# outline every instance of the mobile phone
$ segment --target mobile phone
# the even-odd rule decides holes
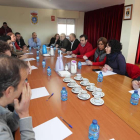
[[[92,71],[101,71],[101,69],[92,69]]]

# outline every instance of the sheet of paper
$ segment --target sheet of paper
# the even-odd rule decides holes
[[[130,91],[128,92],[132,94],[134,93],[134,90],[132,90]],[[140,87],[138,90],[139,97],[140,99]]]
[[[63,57],[69,58],[73,58],[72,57],[71,55],[67,55]]]
[[[82,62],[81,61],[82,65],[87,65],[87,63],[86,62]]]
[[[31,68],[32,70],[37,69],[39,69],[37,67],[33,66],[31,66]]]
[[[34,58],[27,58],[22,60],[26,61],[32,61],[37,59]]]
[[[107,73],[103,72],[102,71],[103,76],[106,76],[118,74],[110,71],[105,72]],[[95,72],[99,74],[100,72],[101,71],[97,71]]]
[[[113,138],[111,139],[109,140],[116,140]]]
[[[31,99],[34,99],[46,96],[50,95],[49,94],[45,87],[41,87],[41,88],[32,89],[31,92],[32,90],[32,94]]]
[[[29,54],[34,54],[31,52],[29,53],[24,53],[28,55]]]
[[[38,140],[62,140],[71,135],[72,133],[62,122],[58,117],[56,117],[52,119],[34,128],[33,129],[35,133],[35,139]]]

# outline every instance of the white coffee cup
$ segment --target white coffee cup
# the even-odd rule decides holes
[[[87,92],[86,90],[81,90],[80,92],[82,97],[85,98],[87,97],[87,94],[86,96]]]
[[[82,89],[80,85],[75,85],[74,88],[75,91],[77,92],[81,90],[82,90]]]
[[[100,88],[94,88],[94,92],[96,95],[96,90],[98,92],[102,92],[102,89]]]
[[[99,95],[94,95],[94,101],[97,103],[99,103],[101,98]]]
[[[76,78],[79,79],[81,79],[82,75],[81,77],[81,74],[77,74]]]
[[[64,79],[65,81],[69,81],[71,79],[70,76],[66,76]]]
[[[82,84],[86,85],[87,83],[88,85],[89,81],[87,78],[83,78]]]
[[[89,85],[89,89],[92,90],[95,88],[95,84],[94,83],[90,83]]]
[[[75,86],[76,82],[75,80],[70,80],[69,86],[70,85],[71,86]]]

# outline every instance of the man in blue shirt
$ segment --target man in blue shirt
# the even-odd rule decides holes
[[[41,42],[39,38],[37,38],[37,35],[34,31],[32,34],[32,39],[31,37],[28,41],[29,46],[32,48],[32,47],[35,48],[39,46],[41,46]]]

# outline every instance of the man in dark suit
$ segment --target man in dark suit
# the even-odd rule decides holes
[[[72,32],[69,36],[69,39],[71,43],[67,49],[67,53],[69,54],[69,53],[77,48],[79,44],[80,43],[78,39],[76,39],[76,35],[73,33]]]

